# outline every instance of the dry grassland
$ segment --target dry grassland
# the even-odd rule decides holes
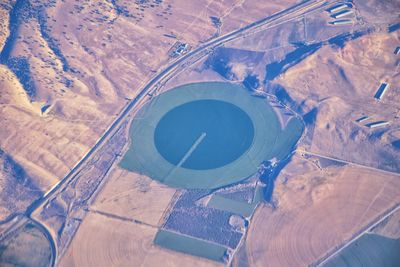
[[[0,51],[3,49],[5,42],[9,34],[9,30],[8,26],[9,16],[10,9],[13,2],[12,0],[6,0],[2,1],[3,6],[0,6]]]
[[[399,40],[397,34],[375,33],[349,42],[341,49],[329,46],[324,47],[297,65],[291,68],[277,79],[278,83],[285,87],[292,98],[298,103],[302,103],[302,107],[305,112],[316,110],[315,122],[307,129],[307,136],[300,145],[310,151],[361,164],[396,172],[400,172],[400,162],[396,159],[400,156],[400,151],[390,144],[398,139],[400,122],[399,118],[400,106],[398,99],[400,84],[400,77],[397,72],[397,58],[393,52]],[[390,88],[381,101],[377,101],[374,96],[381,82],[390,82]],[[364,125],[375,121],[390,121],[390,126],[377,129],[370,129]],[[369,120],[362,123],[356,123],[356,120],[363,116],[370,116]]]
[[[246,242],[249,263],[253,266],[265,266],[266,262],[270,266],[306,266],[321,258],[333,248],[337,247],[360,231],[386,211],[400,202],[400,177],[349,165],[321,168],[318,158],[313,157],[306,159],[296,154],[291,162],[279,175],[274,192],[274,197],[278,208],[274,209],[269,206],[263,206],[258,209],[251,224]]]
[[[161,184],[145,176],[116,167],[109,175],[107,183],[96,198],[90,209],[136,220],[155,226],[159,226],[158,224],[161,218],[176,190]]]
[[[168,51],[177,40],[185,42],[194,47],[215,35],[218,31],[212,23],[210,16],[221,17],[222,23],[222,34],[288,7],[297,1],[274,1],[270,3],[242,1],[201,1],[194,4],[179,0],[154,4],[148,3],[140,4],[129,1],[116,1],[115,5],[108,1],[58,1],[54,4],[37,1],[30,1],[30,6],[24,7],[18,29],[15,33],[15,41],[10,52],[10,58],[25,59],[29,86],[22,85],[16,76],[4,65],[0,66],[0,123],[2,127],[0,134],[0,147],[22,165],[38,186],[45,191],[65,175],[94,144],[121,109],[127,102],[127,98],[133,98],[152,75],[170,62]],[[2,47],[8,34],[8,23],[2,23],[0,43]],[[8,10],[0,9],[2,21],[8,22]],[[41,108],[46,105],[51,106],[43,113]],[[176,35],[177,39],[165,36],[164,34]]]
[[[218,263],[163,249],[155,246],[152,242],[158,229],[151,227],[122,221],[105,217],[106,216],[91,213],[85,220],[79,229],[67,252],[59,263],[59,266],[105,266],[158,266],[161,262],[163,266],[219,266]]]

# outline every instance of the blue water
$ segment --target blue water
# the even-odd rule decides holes
[[[154,137],[156,147],[159,153],[168,161],[174,165],[178,165],[185,156],[201,137],[205,132],[205,135],[194,149],[190,155],[181,166],[188,169],[201,170],[211,169],[221,167],[239,158],[250,146],[253,140],[254,134],[254,126],[249,116],[240,108],[230,103],[218,100],[199,100],[184,104],[173,109],[164,115],[157,125]]]

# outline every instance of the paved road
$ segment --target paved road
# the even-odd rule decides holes
[[[261,20],[250,24],[238,30],[219,37],[208,42],[196,49],[187,53],[158,74],[153,78],[143,87],[135,98],[131,100],[111,125],[98,140],[94,146],[90,150],[75,166],[66,176],[49,191],[31,205],[25,213],[29,218],[35,210],[45,203],[47,199],[51,198],[62,186],[67,184],[72,181],[74,177],[95,151],[111,136],[121,123],[137,104],[144,100],[148,97],[148,93],[153,90],[155,86],[172,73],[182,64],[197,56],[206,50],[221,45],[238,37],[242,34],[263,26],[267,24],[273,23],[280,19],[295,15],[306,10],[336,2],[336,1],[313,0],[309,0]]]
[[[329,254],[322,259],[317,263],[311,266],[321,267],[325,264],[331,259],[337,255],[343,250],[345,249],[355,241],[365,234],[371,231],[371,230],[382,222],[397,211],[400,210],[400,204],[397,204],[394,208],[387,212],[381,217],[376,220],[366,227],[366,229],[362,231],[346,242],[340,247]]]
[[[349,240],[346,241],[338,247],[330,252],[324,257],[313,264],[311,266],[321,267],[338,254],[349,246],[363,235],[371,231],[374,227],[378,225],[387,218],[400,209],[400,204],[396,204],[393,208],[389,210],[384,212],[380,217],[373,221],[363,230],[358,233],[353,237]],[[398,176],[400,176],[400,173],[392,172],[360,164],[345,160],[343,160],[331,157],[308,151],[302,149],[298,149],[295,151],[301,154],[305,154],[319,157],[351,165],[387,174]]]
[[[308,0],[293,6],[283,11],[277,13],[232,32],[218,37],[203,44],[195,50],[189,52],[173,62],[167,67],[156,75],[143,87],[135,98],[131,100],[114,121],[98,140],[96,143],[76,165],[71,170],[65,177],[40,198],[31,204],[27,209],[24,216],[14,225],[16,225],[24,221],[33,221],[36,225],[42,229],[51,243],[54,255],[53,262],[53,266],[57,251],[49,231],[39,221],[32,219],[32,214],[40,209],[46,202],[57,194],[70,183],[72,182],[82,168],[88,161],[92,154],[96,152],[115,132],[121,124],[134,109],[139,104],[149,99],[149,93],[155,90],[166,79],[170,78],[178,68],[190,65],[191,60],[207,55],[212,49],[232,40],[241,37],[265,26],[272,25],[278,22],[284,22],[316,10],[320,7],[326,6],[337,2],[337,0]],[[6,232],[12,233],[13,225]]]
[[[345,241],[342,245],[330,252],[320,260],[310,266],[322,267],[331,259],[337,255],[346,248],[363,235],[367,233],[376,226],[394,213],[400,209],[400,204],[397,204],[395,207],[387,211],[382,215],[372,222],[363,230],[357,234],[349,240]],[[302,149],[298,149],[295,151],[302,154],[306,154],[323,158],[343,163],[359,167],[364,168],[383,173],[398,176],[400,176],[400,173],[391,172],[376,168],[360,164],[345,160],[338,159],[333,157],[323,155],[316,153],[310,152]]]

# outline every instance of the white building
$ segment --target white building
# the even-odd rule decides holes
[[[353,23],[353,21],[351,20],[339,20],[331,22],[331,24],[337,26],[348,25],[352,25]]]
[[[345,10],[341,11],[330,16],[332,17],[336,19],[337,19],[353,14],[353,11],[351,10]]]
[[[382,83],[378,89],[375,95],[375,97],[377,100],[381,100],[386,92],[389,88],[389,83]]]
[[[342,10],[347,8],[351,8],[352,6],[348,4],[343,3],[338,5],[337,5],[333,7],[330,9],[329,10],[330,13],[333,13],[338,12]]]
[[[372,129],[373,128],[382,127],[388,125],[389,125],[390,122],[386,121],[380,121],[372,123],[371,123],[366,126],[370,128]]]

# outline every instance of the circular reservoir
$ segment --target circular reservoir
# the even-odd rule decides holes
[[[289,155],[303,132],[303,124],[298,118],[292,117],[283,130],[274,110],[265,98],[256,97],[251,95],[248,90],[237,84],[218,82],[203,82],[180,86],[154,97],[139,110],[132,122],[130,129],[130,145],[119,165],[123,168],[145,175],[169,186],[177,188],[198,189],[213,189],[239,182],[249,177],[257,172],[260,165],[265,161],[275,158],[279,160]]]
[[[242,109],[231,103],[219,100],[196,100],[176,107],[165,114],[158,123],[155,130],[154,139],[155,146],[160,154],[168,161],[175,166],[179,164],[184,168],[196,170],[204,170],[218,168],[230,163],[239,158],[250,146],[253,140],[254,134],[254,128],[251,118]]]

